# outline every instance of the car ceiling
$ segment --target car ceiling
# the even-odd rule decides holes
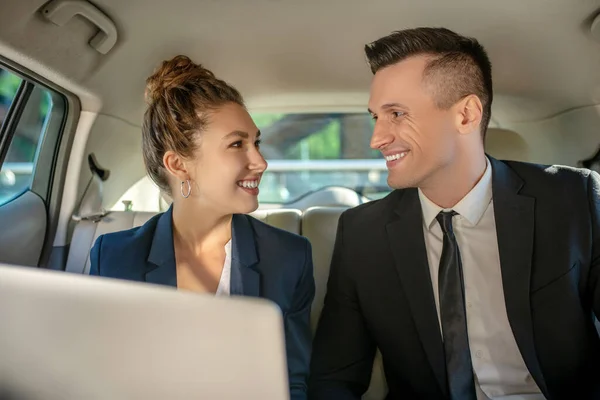
[[[118,44],[106,55],[95,52],[87,43],[96,30],[86,21],[79,18],[62,27],[51,24],[37,13],[45,0],[3,0],[0,16],[0,52],[8,56],[13,55],[26,67],[59,83],[81,97],[84,110],[97,111],[139,126],[144,108],[143,94],[145,79],[160,61],[178,54],[186,54],[238,88],[253,110],[349,109],[366,109],[371,74],[364,61],[363,45],[395,30],[420,26],[444,26],[462,34],[476,37],[487,49],[493,64],[495,94],[494,117],[497,121],[519,121],[543,119],[570,109],[600,103],[600,44],[589,35],[591,20],[600,8],[600,0],[506,0],[502,1],[458,0],[453,1],[431,0],[416,1],[400,0],[182,0],[160,1],[134,0],[97,0],[92,2],[113,20],[119,31]]]

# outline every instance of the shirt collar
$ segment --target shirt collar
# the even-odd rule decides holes
[[[432,224],[439,212],[453,210],[463,217],[473,226],[477,225],[492,200],[492,183],[491,185],[492,169],[491,162],[486,158],[486,169],[482,177],[479,181],[466,196],[450,209],[444,209],[440,207],[427,198],[419,188],[418,192],[423,215],[423,221],[426,228],[430,229]]]

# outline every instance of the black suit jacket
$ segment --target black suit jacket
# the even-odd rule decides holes
[[[600,177],[597,173],[573,168],[498,161],[490,157],[493,169],[492,182],[494,211],[507,315],[516,341],[528,369],[547,399],[600,398],[600,343],[592,315],[600,313]],[[443,348],[430,276],[422,225],[422,212],[416,188],[395,191],[382,200],[371,202],[347,211],[340,217],[324,307],[314,341],[309,386],[309,399],[358,399],[368,388],[376,346],[381,350],[389,390],[388,399],[447,399],[448,395]]]

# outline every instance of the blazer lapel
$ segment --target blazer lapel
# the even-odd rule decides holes
[[[447,394],[446,370],[442,339],[432,286],[423,231],[422,212],[416,189],[409,189],[404,191],[395,211],[399,218],[386,225],[391,250],[395,260],[395,265],[400,278],[403,290],[407,297],[419,337],[442,392]]]
[[[148,268],[145,275],[146,282],[172,286],[177,287],[176,264],[174,248],[172,224],[172,205],[158,220],[151,245],[148,260]]]
[[[231,266],[231,276],[230,289],[231,295],[237,295],[259,297],[260,293],[260,273],[253,267],[258,261],[254,232],[250,223],[248,215],[234,214],[232,221],[232,243]]]
[[[492,163],[493,173],[492,179],[494,214],[495,219],[503,285],[506,308],[509,321],[518,346],[529,371],[542,391],[547,395],[546,386],[536,354],[530,300],[530,282],[533,257],[534,224],[535,199],[519,194],[524,183],[517,174],[504,163],[489,157]]]

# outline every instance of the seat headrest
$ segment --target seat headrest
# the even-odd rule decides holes
[[[353,207],[361,204],[368,200],[355,191],[349,188],[337,186],[329,186],[307,194],[290,204],[286,204],[286,208],[298,209],[303,211],[311,207],[318,206],[337,207]]]
[[[497,128],[488,128],[485,140],[485,149],[488,154],[495,158],[503,160],[530,161],[530,149],[526,140],[519,134],[513,131]]]

